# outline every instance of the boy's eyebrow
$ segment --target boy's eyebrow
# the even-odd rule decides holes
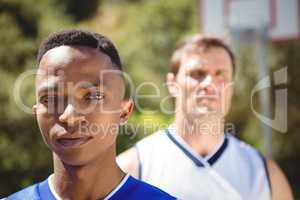
[[[100,80],[95,80],[97,81],[89,82],[83,82],[78,85],[79,87],[77,88],[86,89],[87,89],[95,87],[107,87],[105,82]],[[42,85],[38,87],[37,92],[38,90],[38,94],[41,93],[48,92],[49,90],[52,91],[57,91],[58,89],[58,84],[54,83],[52,84],[42,84]]]
[[[99,80],[97,80],[90,82],[83,82],[78,85],[77,86],[78,89],[86,89],[97,88],[101,87],[102,88],[108,88],[108,86],[106,82],[98,79]]]
[[[53,91],[57,91],[58,90],[58,86],[57,82],[61,79],[57,77],[49,77],[51,78],[47,78],[46,81],[42,81],[39,85],[38,83],[37,91],[39,95],[39,93],[48,92],[49,90]]]
[[[37,93],[41,93],[48,92],[49,90],[53,91],[57,91],[58,90],[58,86],[56,85],[40,85],[42,86],[38,87],[37,91],[39,92]]]
[[[98,80],[91,82],[83,82],[79,84],[80,88],[85,88],[98,87],[104,85],[105,87],[105,85],[104,81]]]

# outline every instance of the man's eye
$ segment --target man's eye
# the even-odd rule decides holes
[[[205,77],[205,73],[201,71],[195,71],[191,72],[190,76],[194,79],[200,80],[203,79],[204,75]]]
[[[224,71],[223,70],[219,70],[216,72],[216,76],[220,76],[224,74]]]
[[[89,101],[92,100],[100,100],[104,99],[104,94],[100,92],[92,92],[88,93],[87,95],[85,95],[84,99]]]

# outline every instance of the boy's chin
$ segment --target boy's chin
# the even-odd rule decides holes
[[[93,160],[93,158],[91,154],[84,154],[81,152],[59,152],[61,153],[56,153],[56,154],[63,164],[65,164],[69,166],[83,166],[89,163]]]

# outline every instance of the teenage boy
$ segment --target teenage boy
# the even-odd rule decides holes
[[[32,109],[38,123],[44,141],[53,153],[54,173],[44,181],[31,186],[7,197],[8,200],[30,199],[53,200],[67,199],[78,200],[97,200],[101,199],[110,200],[127,200],[153,199],[157,200],[176,199],[166,193],[152,186],[137,180],[122,171],[116,163],[116,154],[115,145],[119,125],[126,122],[133,108],[133,101],[124,99],[125,88],[122,76],[122,65],[117,50],[109,39],[99,34],[80,30],[66,30],[50,35],[40,46],[37,59],[38,67],[36,82],[36,103]]]

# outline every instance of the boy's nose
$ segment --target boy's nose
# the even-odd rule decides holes
[[[65,109],[63,113],[59,116],[59,120],[60,122],[68,124],[68,126],[73,126],[79,123],[85,119],[85,117],[76,111],[76,109],[74,105],[70,104],[68,104]]]

